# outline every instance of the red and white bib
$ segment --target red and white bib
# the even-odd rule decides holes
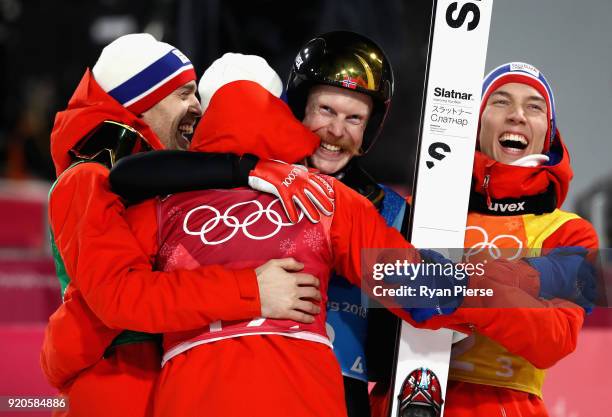
[[[296,225],[290,223],[278,199],[249,189],[209,190],[177,194],[164,199],[158,204],[159,250],[157,264],[158,270],[193,269],[203,265],[220,264],[232,269],[254,268],[273,258],[293,257],[305,265],[303,272],[312,274],[319,279],[323,307],[327,301],[327,288],[332,262],[332,255],[329,237],[330,217],[324,217],[319,224],[313,224],[302,216]],[[259,318],[247,321],[215,322],[201,329],[187,332],[168,333],[164,335],[164,356],[162,365],[173,357],[196,346],[229,338],[255,335],[274,334],[322,343],[332,347],[325,330],[325,308],[310,325],[292,321]]]

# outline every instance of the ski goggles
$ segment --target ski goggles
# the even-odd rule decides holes
[[[135,129],[130,126],[114,121],[106,120],[80,141],[70,151],[75,159],[81,161],[89,161],[98,162],[110,168],[115,165],[117,161],[126,156],[138,153],[152,150],[152,148],[144,136]]]

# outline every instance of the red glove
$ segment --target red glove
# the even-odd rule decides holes
[[[320,212],[327,216],[331,215],[334,210],[334,191],[330,184],[320,175],[308,171],[306,167],[299,165],[291,165],[280,161],[268,160],[260,160],[249,174],[248,183],[251,188],[263,192],[272,194],[279,198],[289,220],[293,223],[297,223],[303,217],[298,212],[298,207],[308,218],[311,222],[316,223],[320,220]]]
[[[540,283],[539,272],[525,261],[521,260],[509,260],[501,258],[492,261],[485,264],[483,278],[492,280],[506,286],[517,287],[526,292],[535,298],[539,297],[540,287]]]

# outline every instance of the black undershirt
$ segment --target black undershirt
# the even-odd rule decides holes
[[[233,154],[204,153],[184,151],[152,151],[133,155],[121,159],[111,170],[109,178],[112,190],[130,203],[135,203],[149,198],[182,192],[206,189],[229,189],[248,185],[248,174],[256,165],[258,158],[251,155],[238,156]]]

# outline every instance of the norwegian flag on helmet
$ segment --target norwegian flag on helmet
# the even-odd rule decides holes
[[[347,75],[345,75],[342,81],[342,85],[347,88],[356,89],[356,88],[358,84],[356,80],[351,77]]]

